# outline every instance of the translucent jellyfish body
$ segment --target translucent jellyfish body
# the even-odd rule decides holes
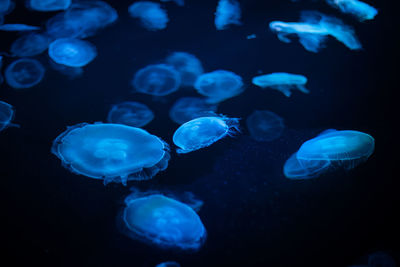
[[[204,99],[195,97],[183,97],[178,99],[171,108],[169,114],[170,118],[175,122],[179,124],[182,124],[193,119],[204,116],[208,114],[216,112],[217,108],[217,105],[207,103]]]
[[[10,51],[13,56],[22,57],[30,57],[38,55],[45,51],[48,48],[50,41],[49,37],[44,34],[38,33],[29,33],[31,34],[24,35],[14,41],[11,46]]]
[[[36,26],[29,25],[23,24],[2,24],[4,25],[0,25],[0,31],[33,31],[40,30],[40,27]]]
[[[166,63],[174,67],[179,73],[181,77],[181,81],[182,85],[187,86],[193,86],[195,82],[199,75],[203,74],[203,68],[201,63],[199,59],[193,55],[185,52],[174,52],[166,58]]]
[[[250,133],[251,137],[257,141],[272,141],[277,139],[281,136],[283,131],[285,127],[284,124],[283,119],[276,114],[272,112],[265,110],[256,110],[248,117],[246,121],[247,127]]]
[[[226,136],[234,133],[238,131],[238,120],[240,120],[236,118],[216,117],[200,117],[187,122],[180,126],[175,132],[173,136],[173,140],[174,144],[178,147],[177,153],[188,153],[202,148],[207,147]]]
[[[140,19],[141,22],[144,28],[154,31],[159,30],[165,29],[169,20],[167,13],[164,9],[162,9],[159,3],[157,3],[146,1],[140,1],[134,3],[130,5],[128,10],[131,17]]]
[[[37,11],[48,12],[53,11],[66,10],[70,6],[72,1],[70,0],[30,0],[27,2],[27,6],[31,9]]]
[[[262,88],[269,88],[277,90],[283,93],[285,96],[290,97],[292,93],[291,90],[298,90],[304,93],[309,93],[308,89],[305,88],[305,84],[307,83],[307,78],[302,75],[286,73],[270,73],[272,74],[267,74],[254,77],[252,81],[253,84]]]
[[[166,261],[168,262],[163,262],[156,265],[155,267],[181,267],[181,266],[178,262],[172,261]]]
[[[5,102],[1,101],[0,102],[0,132],[9,126],[12,125],[11,122],[14,116],[14,107],[9,104]]]
[[[38,84],[42,80],[44,76],[45,70],[42,64],[38,61],[34,59],[24,58],[15,61],[8,65],[5,71],[5,77],[7,84],[16,89],[30,88]]]
[[[132,198],[128,196],[125,201],[126,205],[122,217],[126,234],[132,238],[157,245],[166,248],[176,248],[184,250],[195,250],[199,249],[206,239],[206,230],[201,220],[194,210],[187,205],[178,201],[159,194],[152,195],[140,198]]]
[[[336,8],[340,10],[341,12],[353,15],[361,21],[370,20],[374,19],[374,18],[378,13],[377,9],[370,5],[364,2],[357,0],[326,0],[327,3]]]
[[[200,75],[196,81],[194,86],[197,91],[204,96],[208,97],[207,102],[212,103],[218,103],[232,97],[236,96],[244,91],[242,78],[238,75],[230,71],[222,70],[218,70],[211,72]]]
[[[54,62],[71,67],[82,67],[86,65],[92,61],[97,55],[97,51],[96,47],[92,44],[86,41],[72,38],[60,38],[50,43],[48,53],[50,57]]]
[[[240,25],[241,11],[239,2],[236,0],[219,0],[217,7],[217,9],[215,15],[215,25],[217,30],[222,30],[227,29],[229,25]]]
[[[107,121],[111,123],[115,123],[122,124],[135,127],[142,127],[146,125],[154,119],[154,113],[145,105],[141,103],[135,102],[124,102],[117,104],[112,107],[108,114]]]
[[[96,179],[103,179],[105,184],[112,182],[120,182],[126,186],[127,180],[141,180],[150,179],[159,172],[166,169],[170,158],[168,145],[159,138],[142,129],[119,124],[105,124],[101,123],[91,124],[87,124],[83,123],[70,127],[63,133],[56,138],[53,143],[52,151],[62,162],[64,166],[72,172]]]
[[[308,179],[317,177],[326,171],[327,171],[330,166],[330,160],[317,160],[313,161],[301,162],[297,159],[297,153],[294,153],[285,163],[283,168],[283,172],[286,178],[296,180]]]
[[[179,88],[181,81],[179,73],[171,66],[163,64],[158,64],[154,65],[150,65],[143,68],[136,72],[132,81],[133,86],[137,92],[148,94],[156,96],[164,96],[174,92]]]

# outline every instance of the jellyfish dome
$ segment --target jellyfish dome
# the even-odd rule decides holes
[[[10,51],[13,56],[22,57],[30,57],[38,55],[45,51],[48,48],[50,41],[49,37],[44,34],[38,33],[29,33],[31,34],[24,35],[14,41],[11,46]]]
[[[108,114],[107,121],[111,123],[115,123],[122,124],[135,127],[142,127],[146,125],[154,119],[154,113],[145,105],[141,103],[135,102],[124,102],[113,106]]]
[[[134,3],[130,5],[128,10],[131,17],[135,18],[139,18],[144,28],[148,30],[155,31],[165,29],[169,20],[167,13],[164,9],[162,9],[159,3],[157,3],[146,1],[140,1]]]
[[[5,102],[1,101],[0,102],[0,132],[6,128],[10,125],[15,113],[13,106]]]
[[[178,90],[181,82],[180,76],[178,72],[171,66],[164,64],[157,64],[155,65],[150,65],[143,68],[136,72],[132,81],[133,86],[137,92],[148,94],[156,96],[164,96],[172,93]]]
[[[50,57],[54,62],[71,67],[82,67],[86,65],[92,61],[97,55],[97,51],[96,47],[92,44],[86,41],[81,40],[72,38],[60,38],[50,43],[48,53]]]
[[[181,266],[178,262],[172,261],[166,261],[168,262],[163,262],[156,265],[155,267],[181,267]]]
[[[126,186],[127,180],[143,180],[150,179],[159,172],[166,169],[170,158],[168,145],[159,138],[142,129],[119,124],[98,123],[92,124],[83,123],[74,126],[68,127],[66,131],[59,135],[53,142],[52,151],[62,162],[64,166],[72,172],[96,179],[103,179],[105,184],[112,182],[120,182]]]
[[[5,71],[5,77],[7,84],[16,89],[30,88],[38,84],[42,80],[44,76],[45,70],[42,64],[38,60],[26,58],[22,58],[15,61],[8,65]]]
[[[283,119],[276,114],[270,111],[264,110],[256,110],[248,117],[246,121],[247,127],[250,133],[251,137],[257,141],[272,141],[277,139],[281,136],[285,126],[284,125]]]
[[[176,248],[184,250],[195,250],[199,249],[206,239],[206,230],[200,218],[193,209],[183,203],[159,194],[154,194],[145,197],[137,198],[132,198],[128,196],[125,201],[126,205],[122,217],[126,234],[132,238],[157,245],[164,248]]]
[[[3,15],[10,13],[14,8],[15,7],[15,3],[13,1],[9,0],[0,0],[0,18]]]
[[[183,86],[193,86],[195,82],[199,75],[203,74],[203,68],[201,63],[199,59],[193,55],[185,52],[174,52],[166,58],[166,63],[174,67],[180,74],[181,78],[181,82]]]
[[[178,147],[177,153],[188,153],[202,148],[207,147],[226,136],[235,133],[240,130],[238,127],[239,123],[239,119],[235,118],[226,118],[228,117],[202,117],[194,119],[185,123],[178,128],[175,132],[173,136],[173,140],[174,144]]]
[[[299,180],[315,178],[319,176],[329,169],[330,165],[330,160],[313,160],[305,162],[300,162],[297,158],[297,153],[293,153],[285,163],[283,168],[283,172],[286,178],[294,180]]]
[[[182,97],[177,100],[173,105],[170,110],[169,115],[172,120],[178,124],[182,124],[193,119],[200,117],[204,117],[205,114],[210,114],[216,112],[217,108],[217,105],[207,103],[204,99],[196,97]]]
[[[286,97],[290,97],[292,93],[291,90],[297,89],[302,92],[307,94],[310,92],[304,87],[307,82],[307,78],[305,76],[296,74],[278,72],[276,73],[266,74],[254,77],[252,80],[253,84],[262,88],[266,88],[269,87],[273,89],[277,90],[283,93]]]
[[[27,2],[28,7],[36,11],[40,11],[45,12],[53,11],[66,10],[70,6],[72,1],[70,0],[29,0],[28,4]]]
[[[241,11],[239,2],[236,0],[219,0],[217,8],[215,15],[215,25],[217,30],[222,30],[227,29],[229,25],[241,25],[240,19],[241,17]]]

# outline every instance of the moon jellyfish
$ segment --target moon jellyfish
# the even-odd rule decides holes
[[[31,31],[40,30],[40,27],[23,24],[2,24],[4,25],[0,25],[0,31]]]
[[[96,47],[92,44],[86,41],[72,38],[60,38],[50,43],[48,53],[50,57],[54,62],[71,67],[82,67],[86,65],[92,61],[97,55],[97,51]]]
[[[170,158],[168,145],[158,137],[150,134],[146,131],[142,129],[119,124],[107,124],[101,123],[89,124],[84,123],[69,127],[66,131],[59,135],[53,142],[52,151],[62,162],[64,166],[72,172],[96,179],[103,179],[105,184],[112,182],[120,182],[126,186],[127,180],[143,180],[150,179],[159,172],[166,169]]]
[[[24,35],[19,38],[13,42],[11,46],[10,51],[13,56],[22,57],[30,57],[38,55],[45,51],[48,48],[50,41],[49,37],[44,34],[36,33],[29,33],[31,34]]]
[[[199,59],[193,55],[185,52],[174,52],[166,58],[166,63],[172,66],[180,73],[182,85],[187,86],[193,86],[195,82],[199,75],[203,74],[203,68],[201,63]]]
[[[254,77],[252,80],[253,84],[262,88],[269,88],[277,90],[283,93],[286,97],[290,97],[292,93],[291,90],[296,89],[304,93],[308,94],[310,92],[304,87],[307,82],[307,78],[302,75],[286,73],[270,73],[272,74],[267,74]]]
[[[166,11],[162,9],[159,3],[157,3],[146,1],[140,1],[134,3],[130,5],[128,10],[131,17],[140,19],[141,23],[145,29],[155,31],[165,29],[169,20]]]
[[[156,265],[156,267],[181,267],[181,266],[178,262],[172,261],[166,261],[168,262],[163,262]]]
[[[173,136],[173,140],[174,144],[178,147],[177,153],[188,153],[202,148],[207,147],[228,135],[230,136],[235,133],[239,131],[239,118],[213,117],[202,117],[194,119],[185,123],[178,128],[175,132]]]
[[[354,16],[360,20],[358,21],[372,20],[378,13],[377,9],[370,5],[364,2],[357,0],[326,0],[327,3],[333,7],[339,9],[341,12],[353,15]]]
[[[142,127],[146,125],[154,119],[154,113],[145,105],[141,103],[135,102],[124,102],[113,106],[108,114],[107,121],[111,123],[115,123],[122,124],[135,127]]]
[[[224,70],[218,70],[211,72],[200,75],[196,81],[194,87],[200,94],[208,97],[207,102],[212,103],[218,103],[232,97],[238,95],[244,91],[243,83],[242,78],[238,75],[232,72]]]
[[[0,102],[0,132],[6,128],[13,125],[11,122],[14,116],[15,111],[14,110],[13,106],[5,102],[1,101]]]
[[[248,117],[246,121],[247,127],[250,133],[251,137],[257,141],[272,141],[277,139],[281,136],[285,126],[284,125],[283,119],[276,114],[272,112],[265,110],[256,110]]]
[[[181,82],[180,76],[178,72],[171,66],[163,64],[157,64],[155,65],[150,65],[143,68],[136,72],[132,81],[132,84],[136,91],[142,93],[158,96],[164,96],[172,93],[178,90]]]
[[[309,161],[305,164],[297,159],[297,153],[294,153],[285,163],[283,168],[283,172],[286,178],[294,180],[308,179],[317,177],[326,171],[327,171],[330,166],[330,160],[319,160]]]
[[[233,24],[236,25],[241,25],[240,18],[241,20],[241,11],[239,2],[236,0],[219,0],[217,7],[217,9],[215,15],[215,25],[217,30],[223,30],[228,28],[228,26]]]
[[[66,10],[70,6],[72,1],[70,0],[30,0],[27,2],[27,6],[32,9],[36,11],[48,12],[53,11]]]
[[[42,64],[38,60],[26,58],[22,58],[15,61],[8,65],[5,71],[5,77],[7,84],[16,89],[29,88],[34,86],[38,84],[42,80],[44,76],[45,70]]]
[[[207,103],[204,99],[195,97],[182,97],[176,101],[170,110],[169,115],[172,120],[178,124],[182,124],[195,118],[202,117],[206,114],[214,113],[217,109],[217,105]]]

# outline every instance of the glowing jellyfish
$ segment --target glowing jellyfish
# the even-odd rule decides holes
[[[204,115],[214,113],[217,109],[217,105],[207,103],[204,99],[195,97],[182,97],[177,100],[174,104],[170,110],[169,115],[172,120],[178,124],[182,124],[186,122],[199,117],[203,117]]]
[[[285,126],[284,125],[283,119],[276,114],[272,112],[265,110],[256,110],[248,117],[246,121],[247,127],[250,133],[251,137],[257,141],[272,141],[277,139],[281,136]]]
[[[50,43],[48,53],[51,59],[57,63],[71,67],[82,67],[86,65],[92,61],[97,55],[97,51],[96,47],[92,44],[86,41],[72,38],[60,38]]]
[[[283,172],[286,178],[294,180],[299,180],[306,179],[315,178],[319,176],[329,169],[330,165],[330,160],[317,160],[304,162],[300,162],[297,158],[297,153],[294,153],[285,163],[283,168]]]
[[[240,19],[241,17],[241,11],[239,2],[236,0],[219,0],[217,7],[217,9],[215,15],[215,25],[217,30],[222,30],[227,29],[229,25],[241,25]]]
[[[154,113],[145,105],[141,103],[135,102],[122,102],[112,107],[108,114],[107,121],[111,123],[117,123],[135,127],[142,127],[146,125],[154,119]]]
[[[0,102],[0,132],[6,128],[10,126],[11,126],[15,125],[11,123],[12,120],[15,112],[13,106],[5,102],[1,101]]]
[[[22,58],[15,61],[8,65],[5,71],[5,77],[7,84],[16,89],[29,88],[34,86],[38,84],[42,80],[44,76],[45,70],[42,64],[38,60],[26,58]]]
[[[178,262],[172,261],[166,261],[168,262],[163,262],[156,265],[156,267],[181,267],[181,266]]]
[[[159,3],[150,2],[148,1],[140,1],[134,3],[130,5],[128,10],[131,17],[140,19],[141,22],[144,28],[154,31],[165,29],[169,20],[167,13],[164,9],[162,9]]]
[[[304,87],[307,82],[307,78],[302,75],[286,73],[270,73],[272,74],[267,74],[254,77],[252,80],[253,84],[262,88],[269,88],[277,90],[283,93],[285,96],[290,97],[292,92],[290,91],[296,89],[302,92],[307,94],[310,92]]]
[[[374,19],[374,18],[378,13],[377,9],[370,5],[364,2],[357,0],[326,0],[327,3],[332,6],[340,10],[341,12],[353,15],[361,21],[370,20]]]
[[[178,90],[181,82],[180,76],[178,72],[171,66],[163,64],[157,64],[155,65],[150,65],[143,68],[136,72],[132,81],[132,85],[133,85],[137,92],[158,96],[164,96],[172,93]]]
[[[70,6],[72,1],[70,0],[30,0],[27,2],[27,6],[32,9],[36,11],[48,12],[53,11],[66,10]]]
[[[22,24],[2,24],[4,25],[0,25],[0,31],[33,31],[40,30],[40,27],[30,25]]]
[[[196,81],[194,86],[197,91],[201,94],[208,97],[207,102],[212,103],[218,103],[232,97],[238,95],[244,91],[243,83],[242,78],[238,75],[232,72],[224,70],[217,70],[212,72],[211,72],[200,75]]]
[[[151,243],[164,248],[176,248],[184,250],[195,250],[199,249],[206,239],[206,230],[201,220],[194,210],[185,204],[176,200],[164,196],[159,194],[154,194],[145,197],[137,198],[133,198],[129,196],[125,199],[126,206],[122,214],[124,232],[132,238]]]
[[[172,66],[180,73],[182,85],[187,86],[193,86],[195,82],[199,75],[203,74],[203,68],[201,63],[199,59],[193,55],[185,52],[174,52],[166,58],[166,63]]]
[[[48,48],[50,41],[49,37],[44,34],[36,33],[29,33],[31,34],[24,35],[19,38],[13,42],[11,46],[10,51],[13,56],[22,57],[29,57],[38,55],[45,51]]]
[[[178,147],[177,153],[188,153],[202,148],[207,147],[219,140],[228,135],[230,136],[235,133],[239,131],[239,119],[235,118],[219,117],[200,117],[187,122],[180,126],[175,132],[173,136],[173,140],[174,144]]]
[[[13,1],[9,0],[0,0],[0,16],[1,18],[3,14],[4,15],[10,13],[14,8],[15,7],[15,3]]]

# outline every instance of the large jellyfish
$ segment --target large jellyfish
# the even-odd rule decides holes
[[[29,0],[27,3],[28,8],[29,8],[36,11],[48,12],[53,11],[66,10],[70,6],[72,1],[70,0]]]
[[[241,20],[241,11],[239,2],[236,0],[219,0],[216,11],[215,16],[215,25],[217,30],[222,30],[227,29],[229,25],[241,25],[240,18]]]
[[[318,160],[305,162],[300,162],[297,158],[297,153],[293,153],[285,163],[283,168],[283,172],[286,178],[294,180],[299,180],[306,179],[315,178],[319,176],[326,171],[327,171],[330,166],[330,160]]]
[[[29,88],[34,86],[38,84],[42,80],[44,76],[45,70],[42,64],[38,61],[34,59],[26,58],[22,58],[15,61],[8,65],[5,71],[5,77],[7,84],[16,89]]]
[[[269,88],[277,90],[283,93],[286,97],[290,97],[292,93],[291,90],[296,89],[304,93],[309,93],[309,90],[304,87],[307,82],[307,78],[302,75],[286,73],[272,73],[270,74],[266,74],[254,77],[252,80],[253,84],[262,88]]]
[[[181,81],[179,73],[171,66],[163,64],[157,64],[155,65],[150,65],[143,68],[136,72],[132,81],[132,84],[136,91],[142,93],[158,96],[164,96],[170,94],[174,92],[179,88]]]
[[[40,27],[36,26],[29,25],[23,24],[2,24],[4,25],[0,25],[0,31],[33,31],[40,30]]]
[[[251,137],[257,141],[272,141],[277,139],[281,136],[285,126],[284,125],[283,119],[276,114],[272,112],[265,110],[256,110],[248,117],[246,121],[247,127],[250,133]]]
[[[141,22],[144,28],[154,31],[165,29],[169,20],[167,13],[164,9],[162,9],[159,3],[150,2],[148,1],[140,1],[134,3],[130,5],[128,10],[131,17],[140,19]]]
[[[122,124],[135,127],[142,127],[146,125],[154,119],[154,113],[145,105],[141,103],[137,102],[124,102],[117,104],[112,107],[108,114],[107,121],[111,123],[115,123]]]
[[[203,98],[193,97],[182,97],[177,100],[173,105],[170,110],[169,115],[172,120],[178,124],[182,124],[190,120],[209,114],[216,112],[217,108],[217,105],[207,103]]]
[[[45,51],[48,48],[50,41],[49,37],[47,35],[39,33],[30,33],[26,35],[24,35],[14,41],[11,46],[10,51],[13,56],[22,57],[30,57],[38,55]]]
[[[105,184],[112,182],[120,182],[126,186],[127,180],[141,180],[150,179],[159,172],[166,169],[170,158],[168,145],[159,138],[142,129],[119,124],[107,124],[101,123],[89,124],[83,123],[68,128],[53,141],[52,152],[62,161],[64,166],[72,172],[96,179],[103,179]]]
[[[166,58],[166,63],[172,66],[180,73],[182,85],[187,86],[193,86],[195,82],[199,75],[203,74],[203,68],[201,63],[199,59],[193,55],[185,52],[174,52]]]
[[[5,102],[1,101],[0,102],[0,132],[6,128],[10,126],[17,126],[11,123],[11,122],[14,116],[15,111],[14,110],[13,106]]]
[[[181,267],[181,266],[178,262],[172,261],[166,261],[168,262],[163,262],[156,265],[155,267]]]
[[[82,67],[86,65],[92,61],[97,55],[97,51],[96,47],[92,44],[86,41],[72,38],[60,38],[52,42],[49,46],[48,53],[51,59],[57,63],[71,67]]]
[[[174,144],[178,147],[177,153],[188,153],[209,146],[227,135],[231,135],[239,131],[238,124],[239,119],[235,118],[219,117],[214,116],[212,117],[202,117],[194,119],[185,123],[178,128],[175,132],[173,136],[173,140]]]
[[[370,5],[364,2],[357,0],[326,0],[327,3],[333,7],[339,9],[341,12],[353,15],[354,16],[360,20],[358,21],[372,20],[378,13],[377,9]]]
[[[212,103],[218,103],[232,97],[238,95],[244,91],[243,83],[242,78],[238,75],[230,71],[222,70],[217,70],[212,72],[211,72],[200,75],[196,81],[194,86],[197,91],[201,94],[208,97],[207,102]]]

